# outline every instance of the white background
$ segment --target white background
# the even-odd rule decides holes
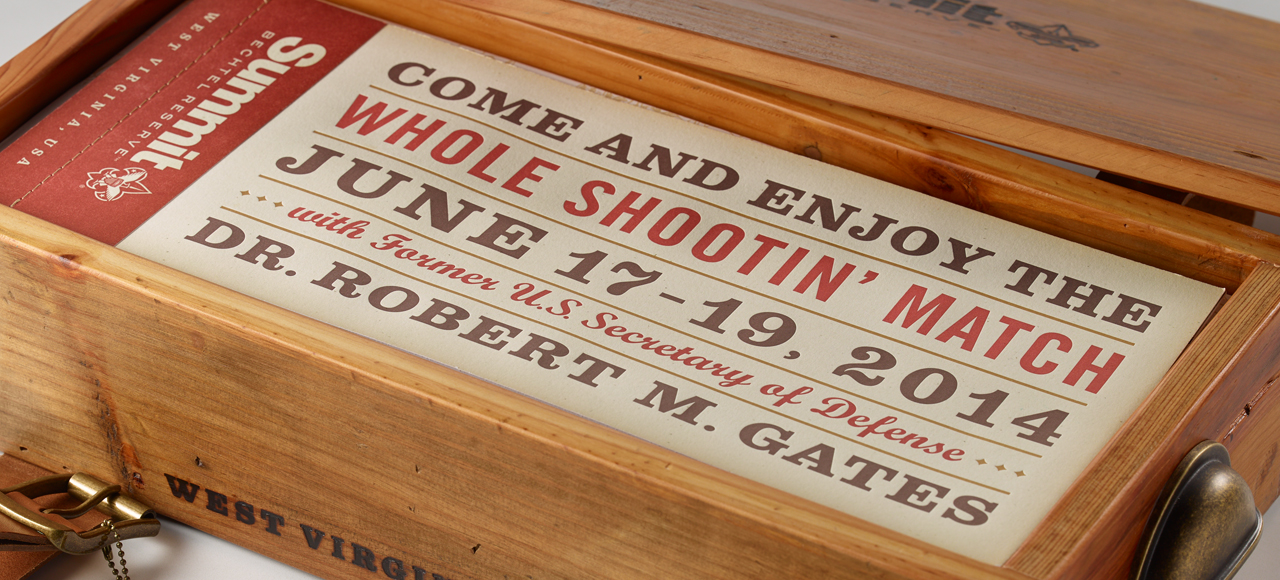
[[[138,580],[162,580],[175,579],[194,580],[233,579],[248,580],[301,580],[315,577],[166,519],[161,535],[157,539],[135,540],[125,544],[131,578]],[[0,0],[0,12],[5,15],[0,21],[0,62],[4,62],[40,37],[81,6],[86,0]],[[1240,580],[1270,580],[1276,577],[1280,562],[1280,507],[1274,507],[1268,514],[1268,522],[1274,530],[1264,533],[1262,541],[1245,567],[1236,578]],[[32,575],[28,580],[97,580],[111,577],[102,559],[96,556],[82,557],[61,556]],[[1275,0],[1202,0],[1207,4],[1223,7],[1280,22],[1280,3]],[[1280,55],[1275,56],[1280,67]]]

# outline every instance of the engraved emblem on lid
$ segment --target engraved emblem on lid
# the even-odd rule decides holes
[[[1062,48],[1067,48],[1078,53],[1078,47],[1087,48],[1097,48],[1099,44],[1089,39],[1074,35],[1067,26],[1063,24],[1039,26],[1024,22],[1011,22],[1006,24],[1017,32],[1019,36],[1030,40],[1042,46],[1052,46]]]

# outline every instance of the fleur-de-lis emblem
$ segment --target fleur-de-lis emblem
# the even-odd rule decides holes
[[[147,177],[147,173],[144,169],[136,167],[121,170],[114,168],[105,168],[97,172],[89,172],[86,187],[92,189],[99,200],[104,201],[114,201],[122,197],[126,194],[151,194],[150,190],[140,182]]]

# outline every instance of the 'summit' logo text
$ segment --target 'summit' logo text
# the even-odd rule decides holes
[[[193,148],[231,116],[237,113],[258,94],[291,69],[290,63],[297,67],[307,67],[315,64],[324,58],[327,49],[317,44],[298,45],[303,41],[300,37],[286,37],[277,41],[268,49],[267,58],[255,59],[226,82],[227,87],[219,89],[188,112],[184,118],[175,122],[171,128],[149,143],[145,149],[132,156],[130,161],[151,163],[156,169],[181,169],[185,161],[194,160],[199,154]],[[272,78],[267,71],[278,76]]]

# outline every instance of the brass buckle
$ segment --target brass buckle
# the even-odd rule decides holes
[[[54,548],[70,554],[81,555],[101,550],[108,542],[158,535],[160,524],[153,511],[145,505],[122,493],[119,485],[109,485],[89,475],[78,473],[52,475],[31,480],[22,484],[0,490],[0,513],[38,532],[47,539],[49,546],[40,543],[20,544],[8,549],[33,550]],[[66,493],[82,502],[78,507],[67,509],[45,509],[35,512],[25,507],[6,494],[15,492],[33,498],[59,493]],[[48,519],[44,514],[53,514],[69,518],[76,518],[95,508],[109,515],[112,526],[101,525],[85,532],[78,532]]]

